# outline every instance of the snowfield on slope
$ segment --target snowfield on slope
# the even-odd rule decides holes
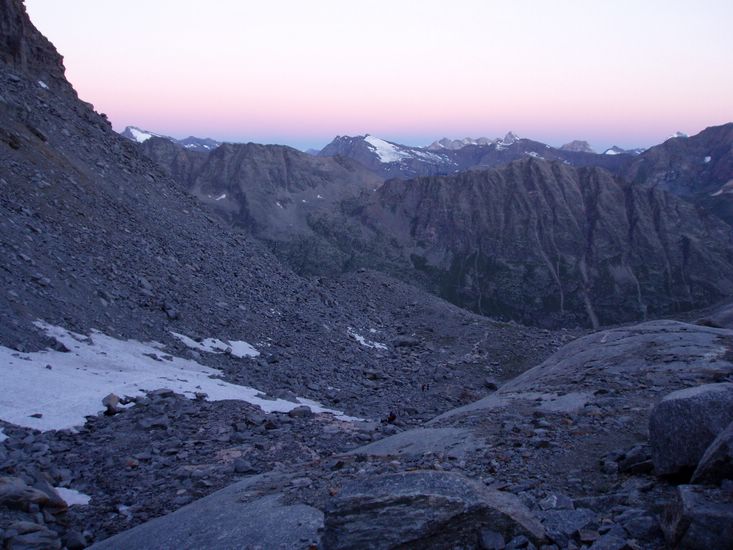
[[[51,350],[23,353],[0,345],[0,374],[3,390],[0,394],[0,419],[16,425],[41,430],[67,429],[84,424],[86,416],[96,415],[103,410],[102,399],[111,393],[121,396],[136,396],[148,391],[166,388],[193,398],[197,392],[204,392],[209,400],[241,400],[257,406],[266,412],[287,412],[300,405],[308,405],[315,413],[330,413],[343,420],[358,420],[308,399],[299,399],[297,403],[279,399],[266,399],[258,389],[226,382],[220,379],[221,371],[166,353],[162,344],[155,342],[144,343],[133,340],[119,340],[94,330],[88,337],[38,320],[35,325],[47,335],[65,346],[69,352]]]
[[[179,333],[171,332],[173,336],[180,340],[183,344],[192,349],[210,353],[227,353],[237,358],[256,357],[261,354],[255,348],[248,343],[243,341],[231,341],[225,342],[215,338],[208,338],[198,341]]]

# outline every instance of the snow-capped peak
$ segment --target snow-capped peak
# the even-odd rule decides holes
[[[410,154],[397,146],[380,138],[368,134],[364,137],[364,141],[372,148],[379,158],[381,162],[389,163],[390,162],[398,162],[403,159],[410,157]]]
[[[678,131],[668,137],[668,139],[679,138],[688,138],[689,136],[685,133]]]
[[[163,137],[161,135],[132,126],[128,126],[122,133],[122,135],[139,143],[142,143],[153,137]]]
[[[502,140],[501,140],[504,145],[510,145],[516,142],[521,138],[511,131],[509,131]]]

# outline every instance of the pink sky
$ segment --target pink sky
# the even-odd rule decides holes
[[[498,136],[510,131],[556,145],[575,139],[586,139],[599,150],[616,143],[624,147],[652,145],[678,130],[690,133],[733,120],[733,3],[728,0],[617,0],[613,2],[590,0],[455,0],[345,2],[333,0],[263,2],[216,0],[206,3],[190,0],[25,0],[32,20],[64,55],[68,76],[83,98],[108,115],[117,129],[132,125],[177,137],[194,135],[232,141],[278,142],[301,147],[322,146],[336,135],[371,133],[394,141],[422,145],[441,137]]]

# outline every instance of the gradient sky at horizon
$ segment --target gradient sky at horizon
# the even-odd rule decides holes
[[[500,136],[509,131],[556,145],[575,139],[586,139],[599,151],[615,143],[623,147],[650,146],[678,130],[692,134],[708,126],[733,121],[733,4],[728,0],[510,0],[372,0],[368,2],[325,0],[264,2],[243,0],[25,0],[31,19],[64,56],[68,77],[82,98],[109,116],[118,131],[130,124],[175,137],[194,135],[222,140],[289,144],[300,148],[321,147],[336,135],[372,134],[401,143],[423,145],[441,137]]]

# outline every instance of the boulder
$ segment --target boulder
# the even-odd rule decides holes
[[[457,473],[437,471],[415,471],[374,477],[348,484],[326,507],[323,545],[326,550],[353,548],[384,549],[398,547],[478,547],[487,531],[497,533],[507,540],[520,535],[528,537],[537,546],[545,540],[545,532],[541,524],[515,495],[492,490]]]
[[[703,550],[733,548],[733,498],[719,489],[692,485],[680,485],[677,489],[674,501],[666,508],[662,517],[662,529],[670,547],[691,550]]]
[[[567,547],[575,534],[596,519],[596,513],[587,509],[558,509],[540,512],[539,515],[545,529],[549,538],[562,548]]]
[[[15,477],[0,477],[0,504],[5,506],[25,509],[31,504],[35,504],[42,506],[48,503],[50,499],[48,495],[40,490],[29,486],[22,479]]]
[[[58,550],[63,546],[57,533],[40,524],[26,521],[16,521],[8,526],[5,535],[6,538],[4,548],[11,550]]]
[[[699,386],[676,391],[664,397],[660,403],[655,406],[651,414],[649,426],[649,434],[654,468],[657,475],[691,474],[711,443],[733,420],[733,383],[719,383]]]
[[[711,484],[718,484],[725,479],[733,479],[733,422],[731,422],[726,429],[721,432],[706,450],[695,471],[692,478],[692,483]]]

